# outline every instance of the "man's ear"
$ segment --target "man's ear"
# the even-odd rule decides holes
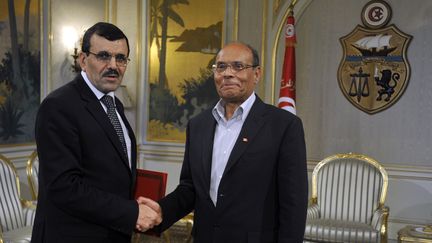
[[[255,77],[254,83],[257,84],[261,78],[262,73],[261,68],[262,67],[258,66],[255,68],[254,77],[255,75],[254,79]]]
[[[88,60],[87,61],[88,56],[85,53],[81,52],[80,52],[78,60],[80,66],[82,71],[85,71],[86,69],[86,65],[88,64],[86,64]]]

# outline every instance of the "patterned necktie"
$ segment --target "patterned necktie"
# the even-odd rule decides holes
[[[119,120],[117,116],[116,111],[112,97],[108,95],[104,95],[101,99],[101,101],[107,108],[107,114],[118,136],[123,148],[125,154],[127,159],[128,156],[125,139],[124,137],[122,128]]]

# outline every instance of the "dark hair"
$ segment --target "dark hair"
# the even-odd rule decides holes
[[[235,43],[240,44],[244,46],[249,49],[252,55],[253,61],[252,65],[255,66],[260,66],[259,54],[258,54],[257,50],[250,45],[243,42],[232,42],[227,44],[231,44]],[[216,54],[217,57],[222,49],[220,49]]]
[[[98,22],[87,30],[84,34],[82,42],[81,51],[88,54],[90,50],[91,44],[90,46],[90,41],[91,37],[95,34],[105,38],[106,39],[110,41],[118,40],[121,39],[125,39],[127,44],[128,51],[127,55],[129,55],[129,51],[130,52],[128,39],[124,33],[116,26],[110,23],[102,22]]]
[[[251,45],[243,43],[251,52],[252,53],[253,61],[252,65],[254,66],[258,66],[260,65],[259,56],[259,55],[256,49],[251,46]]]

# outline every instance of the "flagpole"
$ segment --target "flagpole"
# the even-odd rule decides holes
[[[293,11],[293,9],[297,2],[297,0],[292,0],[288,8],[290,11]]]

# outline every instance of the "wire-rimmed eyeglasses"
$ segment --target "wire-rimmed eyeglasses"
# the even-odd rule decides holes
[[[219,62],[221,63],[214,64],[212,65],[212,69],[214,72],[221,73],[225,71],[229,68],[231,68],[231,72],[234,73],[235,73],[239,72],[248,68],[254,68],[260,66],[258,65],[251,65],[245,64],[241,62],[237,62],[227,63]]]
[[[117,65],[120,66],[127,66],[127,65],[130,60],[128,57],[123,54],[116,54],[114,55],[106,51],[102,51],[98,53],[94,53],[90,51],[89,51],[86,53],[93,54],[96,58],[97,60],[106,64],[107,64],[111,61],[112,57],[114,57]]]

